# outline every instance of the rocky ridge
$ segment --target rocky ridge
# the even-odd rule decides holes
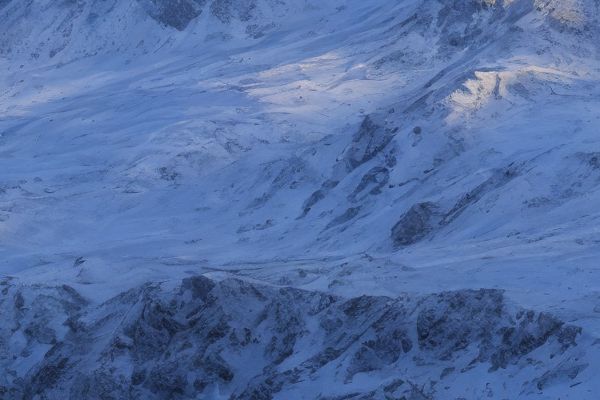
[[[232,279],[217,281],[199,276],[177,282],[151,283],[132,289],[101,304],[91,304],[70,287],[28,287],[12,281],[3,281],[0,305],[4,317],[0,363],[4,372],[0,388],[4,398],[51,399],[63,397],[85,399],[192,399],[200,395],[234,399],[278,399],[307,397],[325,399],[358,398],[365,399],[438,398],[450,395],[449,388],[458,375],[464,379],[486,369],[496,383],[474,378],[471,384],[473,393],[499,392],[526,395],[550,388],[558,381],[574,382],[588,364],[578,357],[582,331],[546,313],[522,309],[510,304],[500,290],[465,290],[420,296],[403,295],[396,298],[369,296],[346,298],[287,287],[275,287]],[[510,387],[497,386],[499,376],[507,379],[517,367],[532,370],[537,377],[532,381],[513,381]]]

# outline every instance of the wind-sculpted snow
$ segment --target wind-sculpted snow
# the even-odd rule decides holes
[[[0,399],[104,398],[361,399],[596,398],[599,296],[600,110],[600,3],[595,0],[131,0],[0,0],[0,268],[2,300]]]
[[[242,399],[337,398],[447,398],[459,393],[451,384],[459,379],[472,381],[460,391],[474,395],[527,396],[540,390],[573,384],[589,365],[585,358],[578,358],[578,343],[583,340],[580,328],[565,323],[548,314],[519,309],[507,303],[503,293],[497,290],[467,290],[419,296],[343,298],[324,293],[250,283],[234,279],[215,281],[202,277],[191,277],[177,283],[148,284],[130,290],[99,305],[88,304],[73,288],[25,287],[16,282],[3,282],[2,311],[11,333],[4,336],[13,344],[3,343],[0,361],[5,372],[0,392],[11,398],[79,398],[157,399],[220,398]],[[532,382],[510,377],[518,367],[539,377]]]

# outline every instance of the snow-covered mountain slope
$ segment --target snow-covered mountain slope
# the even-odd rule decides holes
[[[548,395],[562,395],[560,383],[570,382],[569,376],[593,378],[590,365],[597,365],[597,360],[587,360],[574,344],[581,328],[565,324],[548,314],[519,309],[506,303],[502,292],[495,290],[461,291],[415,298],[405,296],[397,299],[367,296],[345,299],[323,293],[263,286],[232,279],[215,282],[205,277],[187,278],[175,285],[148,284],[131,290],[103,304],[86,309],[86,302],[71,288],[26,288],[2,282],[16,301],[0,303],[6,320],[4,334],[20,324],[23,334],[1,348],[22,368],[32,367],[23,379],[17,373],[3,376],[4,395],[14,398],[60,398],[67,392],[71,398],[85,399],[90,398],[197,398],[197,393],[204,393],[204,398],[258,399],[283,398],[331,399],[438,398],[483,397],[515,398],[546,391]],[[46,317],[49,311],[65,322],[56,329]],[[586,387],[577,387],[572,394],[586,396]],[[434,376],[441,381],[423,380],[423,376]],[[481,381],[478,385],[467,385],[468,380]]]
[[[8,377],[0,387],[11,398],[95,397],[110,380],[106,398],[193,398],[197,395],[242,398],[493,398],[594,398],[595,340],[598,336],[600,212],[600,2],[593,0],[283,0],[77,0],[0,0],[0,273],[6,277],[1,305],[13,323],[2,332],[0,362]],[[199,368],[198,376],[184,378],[178,368],[172,369],[173,387],[161,388],[146,376],[136,384],[140,367],[161,375],[177,357],[157,358],[154,347],[146,357],[129,325],[168,313],[178,329],[154,327],[180,347],[198,334],[186,313],[198,300],[178,287],[184,279],[201,274],[219,288],[216,307],[201,318],[226,320],[232,330],[246,328],[257,338],[251,350],[222,341],[201,356],[227,366],[224,382],[211,375],[216,367],[185,356],[182,362]],[[366,315],[337,318],[344,328],[327,326],[325,315],[343,313],[342,304],[363,295],[376,304],[400,303],[403,314],[380,324],[384,333],[401,326],[411,346],[392,358],[368,346]],[[438,318],[448,307],[462,310],[453,319],[470,321],[469,334],[449,326],[437,348],[463,334],[469,338],[448,355],[432,350],[419,335],[419,316],[431,308]],[[293,313],[301,329],[288,332],[238,314],[237,304],[259,301],[268,321]],[[311,370],[309,359],[338,341],[339,328],[357,332],[347,346]],[[263,305],[300,292],[299,313]],[[507,331],[510,360],[499,366],[493,360]],[[564,325],[575,335],[555,359],[556,344]],[[397,373],[405,383],[400,392],[387,393],[388,378]],[[230,303],[226,294],[230,285],[250,285]],[[252,354],[261,354],[252,373],[241,367]],[[515,317],[520,306],[534,311],[527,323]],[[462,372],[444,380],[437,371],[452,367]],[[310,312],[315,301],[326,297],[330,303]],[[126,319],[125,314],[140,307],[149,310]],[[370,367],[351,374],[353,362]],[[31,311],[50,298],[55,305]],[[210,380],[213,385],[193,385],[196,379]],[[322,382],[338,382],[331,391]],[[277,350],[283,359],[268,358]],[[439,297],[439,309],[430,304]]]

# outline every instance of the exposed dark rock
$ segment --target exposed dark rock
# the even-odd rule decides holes
[[[332,370],[338,371],[341,385],[349,384],[360,374],[396,371],[403,376],[361,391],[348,393],[349,398],[431,398],[430,381],[415,383],[403,371],[422,368],[421,359],[464,366],[464,374],[473,363],[486,363],[493,372],[524,360],[537,349],[545,347],[559,359],[567,360],[581,332],[580,328],[568,325],[548,314],[508,307],[502,292],[497,290],[466,290],[436,294],[418,298],[405,296],[395,299],[373,296],[345,299],[323,293],[258,285],[232,279],[217,282],[203,277],[191,277],[176,286],[149,284],[124,293],[99,306],[82,304],[73,290],[42,288],[26,291],[8,284],[8,291],[0,299],[5,324],[0,330],[0,364],[7,373],[0,381],[0,392],[18,398],[46,398],[111,399],[134,398],[157,399],[186,399],[209,395],[217,384],[235,399],[271,399],[291,387],[310,385],[313,378]],[[538,379],[536,385],[545,387],[561,380],[575,378],[585,366],[580,362],[556,366]],[[19,374],[13,366],[45,342],[49,349],[25,374]],[[11,356],[5,340],[14,330],[21,330],[30,339],[25,350]],[[54,320],[72,320],[64,334],[49,329]],[[35,325],[31,318],[43,309],[46,315]],[[14,298],[20,292],[23,306],[15,309]],[[450,375],[456,370],[446,368],[443,377]],[[474,353],[479,355],[474,361],[466,356]],[[45,331],[53,332],[51,341]]]
[[[259,231],[268,229],[272,227],[274,222],[270,219],[269,219],[263,223],[259,224],[253,224],[241,226],[237,231],[237,233],[244,233],[252,231]]]
[[[304,218],[312,209],[316,204],[325,198],[328,192],[337,186],[339,182],[331,180],[327,180],[322,184],[321,188],[313,193],[309,197],[304,203],[302,208],[303,208],[301,216],[298,218]]]
[[[507,168],[495,171],[492,176],[462,196],[456,203],[445,215],[440,224],[445,225],[450,223],[461,215],[463,211],[467,209],[471,205],[478,202],[484,196],[491,191],[505,186],[519,175],[519,168],[513,165],[507,166]]]
[[[393,129],[385,128],[374,120],[374,116],[366,116],[363,121],[358,131],[353,137],[350,147],[344,153],[343,158],[349,171],[356,169],[359,166],[372,159],[382,151],[390,143],[398,129],[396,128]]]
[[[361,207],[352,207],[348,209],[347,209],[344,213],[334,218],[326,227],[326,229],[330,229],[336,226],[344,224],[350,221],[358,216],[360,212]]]
[[[434,228],[438,207],[435,203],[427,202],[425,203],[419,203],[411,207],[400,219],[392,229],[391,235],[393,242],[396,246],[407,246],[418,242],[427,236]]]
[[[575,360],[568,360],[560,364],[556,367],[546,372],[541,376],[533,381],[534,385],[537,390],[543,390],[553,385],[571,382],[584,370],[588,367],[588,364],[579,362],[579,363]]]
[[[441,359],[449,359],[455,352],[465,349],[474,341],[480,340],[489,334],[490,330],[502,322],[504,305],[502,292],[497,290],[468,291],[450,292],[431,296],[426,300],[417,320],[417,331],[419,344],[422,349],[435,351]],[[465,316],[478,323],[473,325],[464,320]]]
[[[408,246],[417,243],[430,235],[437,229],[451,223],[457,218],[469,207],[478,202],[487,194],[506,185],[518,176],[519,172],[519,168],[511,164],[509,167],[499,170],[493,172],[492,176],[481,183],[471,190],[462,195],[448,211],[442,211],[437,204],[429,202],[415,204],[402,216],[396,225],[392,228],[391,237],[395,246]]]
[[[491,355],[492,370],[499,368],[506,368],[509,363],[543,345],[552,337],[556,337],[560,347],[559,351],[563,351],[569,347],[575,345],[575,338],[581,332],[580,328],[572,326],[564,326],[563,322],[546,313],[536,313],[532,311],[527,311],[517,315],[517,325],[499,329],[502,334],[502,342],[499,344]]]
[[[247,22],[252,18],[253,14],[257,7],[257,0],[213,0],[210,6],[211,14],[224,23],[229,23],[232,19],[236,18],[243,22]]]
[[[388,183],[390,174],[388,168],[382,167],[374,167],[365,174],[356,188],[348,197],[349,200],[354,202],[366,192],[371,195],[376,195],[380,194],[382,190]]]
[[[181,31],[185,29],[191,21],[199,16],[202,12],[202,8],[207,0],[137,0],[142,3],[149,15],[161,23]]]
[[[598,152],[593,152],[591,153],[578,153],[577,155],[580,159],[586,163],[595,170],[600,169],[600,153]]]

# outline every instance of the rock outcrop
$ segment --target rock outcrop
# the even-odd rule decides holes
[[[518,363],[542,365],[548,370],[537,383],[542,388],[559,379],[571,380],[585,367],[565,368],[563,364],[577,344],[582,329],[567,324],[548,314],[511,307],[500,290],[463,290],[420,297],[404,296],[396,298],[365,296],[347,299],[324,293],[259,285],[233,279],[216,281],[200,276],[186,279],[177,284],[147,284],[128,291],[99,305],[88,304],[73,288],[22,287],[17,283],[4,281],[0,305],[5,321],[0,339],[0,366],[4,372],[0,386],[4,398],[49,398],[190,399],[215,393],[233,399],[292,399],[297,390],[316,398],[338,398],[333,393],[346,390],[359,398],[377,398],[384,393],[408,396],[417,389],[427,387],[425,398],[443,398],[443,385],[453,374],[464,373],[481,365],[499,381],[511,379],[505,369]],[[368,382],[358,394],[352,384],[360,376],[360,382]],[[447,366],[441,380],[430,378]],[[486,385],[474,379],[473,388]],[[328,386],[318,386],[322,379],[329,381]]]

